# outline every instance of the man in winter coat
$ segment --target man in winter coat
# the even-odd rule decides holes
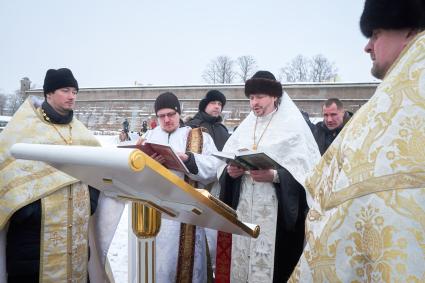
[[[199,102],[199,112],[190,120],[185,124],[192,128],[196,128],[201,127],[206,128],[213,139],[217,149],[221,151],[223,147],[230,135],[226,127],[222,122],[222,118],[220,115],[224,107],[226,100],[224,94],[217,90],[210,90],[203,99]]]
[[[335,98],[329,98],[324,104],[322,109],[323,117],[323,121],[319,122],[313,127],[312,131],[319,148],[321,155],[323,155],[333,141],[342,129],[347,121],[349,120],[352,115],[352,113],[345,111],[342,103],[339,99]]]

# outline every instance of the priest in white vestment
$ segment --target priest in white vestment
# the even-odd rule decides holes
[[[241,149],[257,150],[265,152],[284,168],[276,170],[257,170],[245,171],[241,168],[230,164],[224,169],[219,170],[221,187],[220,198],[235,209],[237,209],[238,218],[242,221],[259,224],[261,231],[259,237],[255,239],[233,235],[231,250],[231,266],[228,280],[232,282],[282,282],[288,278],[297,262],[302,251],[304,240],[304,221],[308,209],[304,189],[302,185],[306,176],[320,159],[320,155],[317,145],[311,132],[301,113],[286,93],[282,92],[282,86],[275,78],[273,74],[267,71],[258,71],[245,85],[245,94],[250,100],[251,112],[231,136],[223,148],[223,152],[235,152]],[[226,270],[222,266],[218,256],[216,265],[219,270]]]
[[[167,92],[158,96],[154,105],[155,110],[160,126],[148,131],[144,137],[145,141],[170,145],[177,153],[190,172],[190,179],[181,172],[173,171],[173,172],[200,189],[216,180],[216,169],[222,162],[210,154],[217,151],[211,136],[200,129],[192,129],[186,126],[182,126],[180,121],[181,107],[177,97],[173,93]],[[162,218],[160,231],[156,238],[156,280],[160,283],[177,282],[193,282],[200,283],[207,282],[207,249],[205,232],[204,228],[194,226],[194,238],[192,242],[183,242],[182,235],[189,239],[191,235],[183,235],[190,230],[183,231],[182,223]],[[153,156],[157,161],[161,162],[162,156]],[[192,252],[184,253],[182,249],[192,249]],[[210,279],[213,274],[209,272]],[[194,180],[198,184],[194,185]]]
[[[365,48],[373,60],[372,75],[383,80],[370,100],[353,117],[324,155],[321,161],[307,181],[310,209],[306,224],[306,248],[289,282],[425,282],[425,72],[425,2],[409,0],[391,1],[366,0],[365,6],[360,22],[362,33],[370,39]]]

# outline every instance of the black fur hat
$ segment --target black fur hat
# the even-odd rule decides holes
[[[362,33],[369,39],[372,35],[374,29],[395,29],[412,28],[425,29],[425,0],[366,0],[365,3],[363,12],[360,19],[360,28]]]
[[[180,103],[176,95],[171,92],[167,92],[160,94],[156,99],[154,105],[154,109],[156,114],[160,109],[168,108],[176,110],[180,115],[181,113],[181,108]]]
[[[43,87],[44,95],[53,92],[58,89],[66,87],[75,87],[78,91],[79,89],[77,80],[74,77],[70,69],[66,68],[61,68],[56,70],[54,69],[49,69],[46,73],[46,74]]]
[[[245,86],[245,94],[248,98],[250,94],[267,94],[271,96],[277,97],[281,97],[283,92],[281,82],[277,81],[275,77],[271,72],[265,71],[259,71],[254,74],[252,78],[246,81]]]
[[[217,90],[211,90],[207,92],[205,97],[200,101],[199,106],[199,110],[201,111],[205,111],[205,109],[210,102],[215,101],[220,101],[222,104],[222,110],[224,107],[226,102],[226,98],[223,93]]]

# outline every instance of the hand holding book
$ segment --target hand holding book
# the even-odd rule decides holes
[[[231,178],[237,178],[243,175],[245,171],[245,169],[239,166],[238,165],[231,162],[230,162],[228,167],[227,165],[227,172]]]
[[[156,143],[150,142],[140,139],[135,145],[119,146],[117,147],[126,147],[137,148],[141,150],[146,154],[157,161],[165,166],[166,168],[182,172],[187,174],[191,174],[187,168],[182,160],[179,156],[183,158],[188,158],[185,153],[176,153],[170,145]]]
[[[264,170],[251,170],[250,173],[251,176],[254,181],[259,182],[273,182],[275,171],[274,169],[266,169]]]

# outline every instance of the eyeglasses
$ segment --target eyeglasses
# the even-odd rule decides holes
[[[170,118],[174,117],[177,113],[176,111],[167,113],[163,114],[160,114],[156,116],[160,119],[164,119],[166,117]]]

